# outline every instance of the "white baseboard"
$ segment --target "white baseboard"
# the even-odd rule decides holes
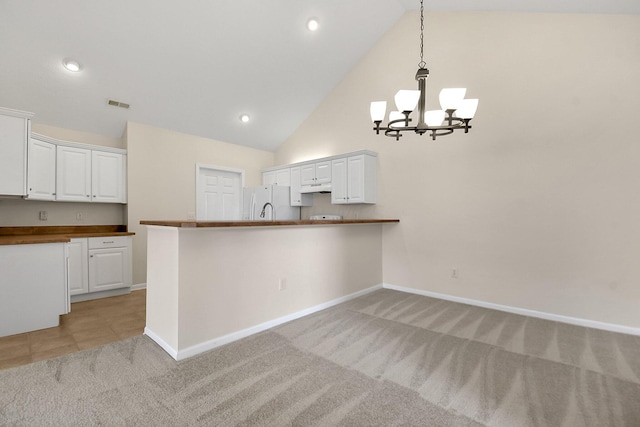
[[[640,335],[640,328],[635,328],[621,325],[578,318],[515,307],[491,303],[483,301],[459,297],[422,290],[397,286],[389,284],[382,284],[383,288],[435,298],[455,302],[506,312],[569,324],[627,334],[636,335]]]
[[[178,360],[178,352],[161,338],[147,327],[145,327],[144,331],[144,335],[146,335],[150,338],[155,342],[172,357],[176,360]]]
[[[147,333],[147,328],[144,333],[148,335],[177,360],[182,360],[235,341],[297,319],[351,300],[367,294],[377,290],[382,289],[383,285],[381,284],[317,305],[285,316],[284,316],[256,325],[252,327],[229,334],[180,350],[174,355],[175,350],[167,345],[170,350],[166,348],[151,335]]]
[[[86,301],[105,298],[109,297],[125,295],[130,293],[132,289],[128,287],[110,290],[73,295],[70,296],[70,303],[73,303]]]
[[[138,283],[140,284],[135,284],[131,286],[131,289],[132,291],[145,289],[147,288],[147,284],[145,283]]]

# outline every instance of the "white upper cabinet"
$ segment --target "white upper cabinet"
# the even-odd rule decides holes
[[[328,161],[323,161],[309,164],[301,165],[301,185],[311,185],[320,184],[331,183],[331,161],[327,160]]]
[[[376,157],[365,154],[336,159],[332,160],[332,189],[331,202],[334,204],[376,203],[377,185],[376,181],[377,165],[377,161]]]
[[[126,203],[126,154],[109,150],[91,149],[66,143],[57,146],[56,155],[56,195],[55,200],[60,201],[118,203]]]
[[[291,180],[290,169],[288,168],[283,168],[285,169],[280,169],[275,171],[276,181],[275,180],[275,185],[282,186],[290,186],[291,184]]]
[[[27,148],[30,131],[30,119],[34,114],[15,110],[0,108],[0,195],[23,196],[27,195]]]
[[[92,192],[92,202],[119,203],[125,202],[123,194],[124,188],[124,183],[123,183],[125,167],[125,159],[122,154],[98,151],[92,151],[92,159],[91,164],[92,176],[91,180]]]
[[[32,137],[29,141],[28,150],[27,200],[44,200],[53,201],[56,197],[56,145],[49,142],[40,140]]]
[[[290,200],[291,206],[313,206],[313,194],[303,194],[300,192],[301,188],[301,166],[291,167],[290,172],[291,183],[290,188]]]
[[[347,194],[347,158],[341,158],[332,160],[332,174],[333,180],[332,184],[331,201],[332,204],[344,204],[348,203]]]
[[[276,185],[276,175],[275,171],[266,171],[268,172],[263,172],[262,179],[262,184],[266,186],[269,185]]]
[[[91,150],[80,148],[64,146],[57,146],[57,153],[56,184],[56,200],[62,201],[91,202]]]
[[[367,150],[360,150],[353,152],[271,168],[263,171],[263,185],[271,184],[284,185],[281,178],[277,178],[279,171],[288,171],[291,200],[291,206],[313,206],[313,193],[331,193],[331,204],[375,204],[377,197],[377,153]]]
[[[283,169],[272,170],[263,172],[263,180],[262,184],[265,185],[291,186],[291,176],[289,168],[281,168]]]

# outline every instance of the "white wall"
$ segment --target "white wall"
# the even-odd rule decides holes
[[[407,13],[371,51],[276,153],[276,164],[284,164],[317,156],[367,149],[379,152],[379,202],[376,206],[343,208],[330,205],[326,195],[315,196],[315,206],[302,214],[340,212],[348,216],[401,218],[399,226],[387,228],[384,235],[383,274],[385,283],[527,309],[640,328],[640,262],[640,198],[636,183],[640,182],[640,150],[633,122],[633,112],[640,111],[640,16],[429,12],[425,22],[425,59],[431,72],[428,83],[428,108],[437,108],[437,94],[442,87],[468,86],[467,96],[481,98],[471,134],[457,134],[432,140],[414,135],[404,136],[400,142],[374,134],[368,112],[370,100],[392,100],[396,90],[416,88],[414,77],[419,59],[419,13]],[[450,278],[453,268],[458,269],[459,279]]]
[[[273,153],[131,122],[128,121],[124,143],[128,150],[128,204],[127,208],[128,230],[136,233],[133,242],[133,284],[146,283],[146,228],[138,223],[142,220],[186,220],[189,213],[196,211],[196,192],[195,187],[196,173],[195,164],[199,163],[245,170],[245,184],[249,186],[261,184],[261,169],[273,165]]]
[[[48,136],[57,139],[65,141],[79,142],[87,144],[103,146],[115,148],[126,148],[122,138],[116,138],[98,134],[46,125],[35,122],[32,121],[32,132]],[[37,116],[33,119],[37,121]]]
[[[0,199],[0,226],[58,226],[67,225],[72,226],[95,225],[118,225],[125,224],[124,207],[119,204],[91,203],[78,203],[39,201],[16,199]],[[38,216],[40,211],[47,211],[47,221],[41,221]],[[82,219],[77,221],[76,212],[82,212]]]

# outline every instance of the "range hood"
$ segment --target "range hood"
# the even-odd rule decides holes
[[[300,193],[327,193],[331,192],[332,186],[331,188],[331,183],[322,183],[324,184],[303,185],[300,189]]]

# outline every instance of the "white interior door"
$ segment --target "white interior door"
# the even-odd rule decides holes
[[[200,221],[240,220],[242,212],[242,191],[244,171],[234,170],[212,166],[197,165],[197,196],[196,219]]]

